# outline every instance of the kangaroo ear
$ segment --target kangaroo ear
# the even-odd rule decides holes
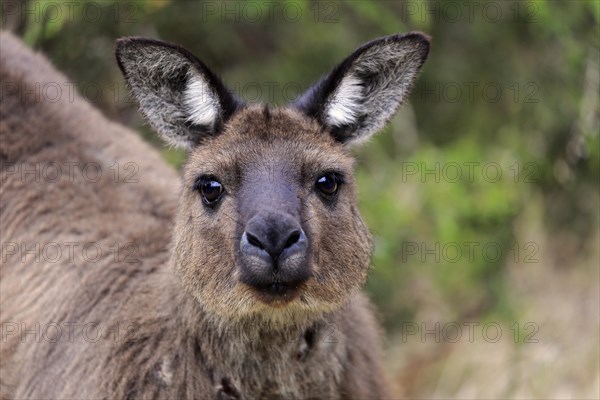
[[[125,38],[117,40],[116,55],[118,63],[133,96],[139,104],[141,111],[152,127],[160,133],[167,143],[189,149],[200,142],[204,137],[217,133],[225,122],[242,104],[206,66],[192,54],[181,47],[156,40],[140,38]]]
[[[367,139],[385,125],[406,99],[421,68],[429,53],[429,37],[421,33],[409,33],[404,35],[395,35],[381,38],[368,43],[359,48],[311,88],[292,105],[312,118],[316,119],[339,141],[345,143],[356,143]]]

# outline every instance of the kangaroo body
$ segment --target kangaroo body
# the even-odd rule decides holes
[[[379,128],[380,120],[367,125],[351,120],[359,110],[338,113],[353,104],[340,104],[329,117],[315,114],[306,96],[293,107],[271,110],[261,106],[248,106],[229,96],[206,67],[182,49],[159,42],[128,38],[116,47],[120,65],[145,116],[168,141],[192,149],[181,178],[135,132],[108,120],[76,94],[69,95],[68,79],[9,33],[0,35],[1,55],[0,160],[2,164],[0,218],[2,249],[0,288],[2,335],[0,354],[0,398],[164,398],[233,399],[384,398],[389,395],[381,363],[379,329],[370,305],[360,290],[368,270],[371,241],[352,196],[351,159],[339,138],[347,134],[326,124],[356,125],[349,132]],[[268,169],[263,161],[277,161],[276,176],[262,187],[282,208],[264,199],[248,203],[247,199],[262,196],[255,189]],[[330,202],[330,188],[319,176],[335,168],[346,176]],[[64,93],[58,101],[48,101],[39,89],[54,84]],[[326,91],[327,82],[312,91],[325,96],[353,89],[352,81],[344,88]],[[288,229],[290,233],[274,255],[273,235]],[[311,183],[317,176],[325,195],[302,183],[305,175]],[[151,89],[144,88],[133,73],[144,70]],[[166,87],[154,93],[153,80],[167,79]],[[204,100],[190,92],[190,87],[207,91]],[[155,64],[157,59],[168,60],[166,65]],[[294,195],[281,195],[283,188]]]

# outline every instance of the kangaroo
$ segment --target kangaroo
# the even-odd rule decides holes
[[[148,122],[168,144],[190,150],[180,177],[136,133],[108,120],[76,94],[51,101],[36,94],[36,89],[53,84],[67,92],[67,79],[8,32],[0,34],[0,66],[1,90],[0,127],[2,262],[0,272],[2,338],[0,352],[0,398],[30,398],[351,399],[379,399],[391,396],[382,363],[380,331],[373,308],[362,291],[370,266],[372,239],[358,211],[351,147],[366,140],[383,127],[406,98],[429,52],[429,37],[420,33],[397,34],[370,41],[355,51],[289,106],[277,108],[243,103],[202,61],[181,47],[153,39],[125,38],[116,41],[116,58],[130,91]],[[134,167],[135,181],[115,176],[114,165]],[[38,177],[38,172],[56,165],[71,165],[69,172]],[[90,164],[98,168],[93,179],[87,174]],[[50,245],[63,256],[48,255]]]

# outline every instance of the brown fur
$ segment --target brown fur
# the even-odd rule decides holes
[[[323,133],[317,123],[295,111],[283,109],[266,113],[262,108],[248,107],[230,119],[221,135],[211,138],[193,151],[183,171],[178,209],[176,213],[177,174],[133,132],[108,120],[77,96],[72,103],[65,95],[55,104],[28,95],[25,89],[38,83],[69,82],[42,57],[33,53],[8,33],[1,33],[0,79],[3,85],[0,113],[1,204],[0,209],[2,243],[25,243],[30,249],[37,243],[95,242],[104,250],[103,257],[90,264],[78,252],[51,263],[28,254],[24,259],[3,249],[0,286],[2,337],[0,352],[0,398],[192,398],[196,399],[319,398],[385,398],[388,394],[381,364],[379,334],[371,307],[359,290],[366,278],[371,247],[370,236],[358,212],[352,174],[353,162],[345,148]],[[227,185],[234,191],[240,169],[274,159],[283,162],[281,172],[292,166],[299,182],[307,182],[330,163],[348,172],[343,195],[333,212],[306,191],[302,211],[313,242],[311,267],[313,274],[298,297],[286,305],[268,305],[236,280],[236,199],[225,199],[215,219],[201,212],[197,193],[191,189],[198,170],[209,170],[227,177]],[[65,161],[100,164],[104,176],[97,182],[64,176],[56,182],[31,182],[9,168]],[[116,162],[121,166],[131,161],[139,165],[138,183],[115,182],[110,167]],[[136,243],[135,263],[127,262],[106,251],[114,243]],[[42,334],[52,323],[62,327],[62,335],[57,341]],[[97,342],[92,328],[85,339],[82,327],[94,322],[103,332]],[[76,323],[73,338],[68,337],[68,323]],[[33,330],[39,322],[39,332],[26,334],[25,329]],[[171,261],[168,243],[173,243]]]

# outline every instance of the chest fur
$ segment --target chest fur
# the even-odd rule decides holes
[[[196,362],[193,366],[196,371],[185,373],[188,378],[194,375],[204,381],[202,398],[226,400],[269,398],[280,399],[337,398],[343,366],[346,360],[344,339],[336,334],[336,327],[326,325],[309,329],[298,335],[264,335],[251,338],[235,332],[230,332],[230,338],[225,335],[213,336],[209,334],[198,337],[195,344]],[[165,389],[172,388],[179,381],[173,375],[182,375],[174,370],[172,361],[168,355],[157,368],[156,378]]]

